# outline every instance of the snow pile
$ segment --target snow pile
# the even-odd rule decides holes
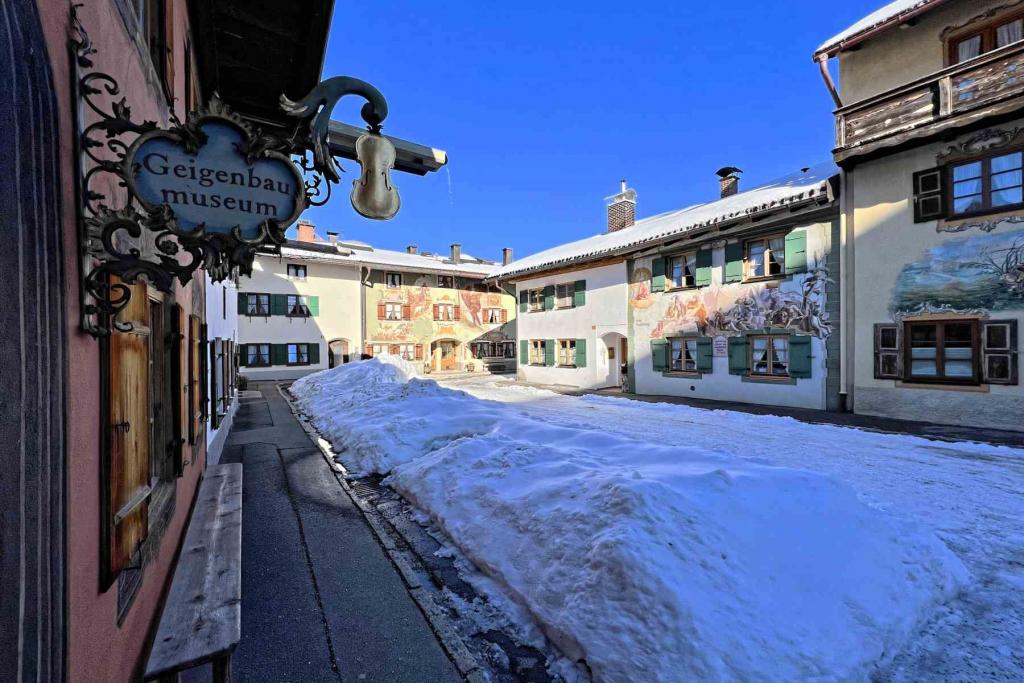
[[[470,559],[524,605],[568,657],[587,661],[598,681],[725,679],[751,680],[862,679],[897,652],[918,623],[969,578],[963,564],[931,533],[861,503],[851,489],[826,475],[747,462],[728,454],[729,441],[713,449],[658,445],[579,426],[541,423],[514,406],[479,399],[409,375],[398,366],[373,360],[308,376],[291,387],[300,405],[355,471],[390,473],[389,483],[431,516]]]

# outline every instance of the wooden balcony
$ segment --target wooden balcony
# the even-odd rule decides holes
[[[963,64],[952,66],[927,77],[868,99],[845,106],[836,111],[836,138],[835,161],[839,164],[857,157],[883,155],[887,149],[902,146],[977,124],[985,119],[1005,115],[1024,108],[1024,43],[1016,43]]]

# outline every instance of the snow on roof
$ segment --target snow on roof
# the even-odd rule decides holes
[[[426,256],[422,254],[410,254],[406,252],[372,248],[367,251],[368,244],[358,251],[351,250],[352,242],[341,243],[337,246],[326,242],[303,242],[289,239],[281,248],[282,257],[303,258],[311,258],[355,265],[386,266],[398,269],[484,276],[490,275],[499,267],[496,263],[464,258],[458,265],[438,256]]]
[[[817,197],[827,196],[826,182],[839,171],[832,162],[826,162],[803,171],[782,177],[755,188],[715,201],[665,213],[637,221],[633,226],[614,232],[601,234],[554,247],[512,262],[496,271],[491,277],[506,279],[511,276],[545,269],[572,261],[587,260],[633,248],[638,248],[685,232],[766,211]]]
[[[889,23],[897,23],[930,9],[940,4],[946,0],[895,0],[865,17],[845,30],[826,41],[815,52],[815,56],[825,53],[832,54],[843,44]]]

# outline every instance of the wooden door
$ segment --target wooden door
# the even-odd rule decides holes
[[[441,355],[442,353],[441,366],[441,370],[449,371],[457,369],[456,344],[452,342],[441,342]]]

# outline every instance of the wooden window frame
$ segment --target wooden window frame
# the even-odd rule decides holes
[[[384,284],[387,289],[400,289],[403,285],[403,275],[401,272],[389,271],[385,271]],[[396,284],[392,284],[391,280],[393,276],[397,280]]]
[[[667,344],[666,372],[683,375],[691,375],[695,376],[701,374],[698,369],[697,346],[694,347],[694,353],[692,358],[693,368],[689,369],[685,367],[688,362],[686,356],[689,355],[686,343],[692,340],[695,344],[700,337],[696,335],[681,335],[683,336],[667,337],[665,340]],[[683,351],[682,366],[678,369],[674,368],[673,345],[676,342],[681,342]]]
[[[248,317],[270,317],[271,313],[271,295],[268,293],[246,292],[246,309],[244,313],[240,313]],[[250,297],[256,297],[256,313],[250,313]],[[265,297],[266,306],[263,310],[266,311],[261,313],[260,300]]]
[[[670,291],[675,290],[697,289],[697,250],[687,250],[687,251],[670,254],[665,259],[665,266],[666,290]],[[673,271],[673,261],[682,259],[683,268],[681,270],[682,284],[676,282],[672,275]],[[691,256],[693,260],[693,272],[691,276],[693,284],[686,284],[687,276],[685,273],[685,264]]]
[[[540,312],[544,311],[544,287],[539,288],[532,288],[527,291],[527,312]]]
[[[555,339],[555,351],[556,355],[555,360],[555,367],[566,368],[576,368],[576,339]],[[562,362],[567,359],[569,362]]]
[[[785,250],[785,240],[788,232],[779,232],[743,239],[743,282],[767,281],[784,279],[786,275]],[[766,248],[764,253],[765,275],[751,275],[750,247],[757,243],[764,243]],[[783,257],[778,274],[770,274],[768,265],[771,260],[772,251],[769,244],[772,239],[782,240],[783,244],[781,252]]]
[[[245,343],[246,363],[246,367],[272,367],[271,348],[271,343]],[[254,346],[259,347],[266,346],[266,363],[252,362],[249,355],[249,348]],[[259,350],[257,347],[257,358],[260,356]]]
[[[575,281],[571,282],[562,282],[554,285],[554,309],[569,309],[575,307]],[[560,291],[564,289],[567,293],[566,296],[560,296]],[[568,300],[567,304],[559,303],[564,300]]]
[[[935,320],[921,320],[905,321],[902,329],[903,345],[903,381],[907,383],[962,386],[980,386],[981,378],[980,356],[981,356],[980,325],[978,319],[939,319]],[[972,377],[962,379],[946,377],[944,368],[945,360],[945,347],[944,342],[945,326],[953,324],[970,324],[972,333]],[[916,376],[912,372],[912,339],[911,330],[915,327],[929,327],[936,326],[936,356],[935,360],[937,375],[933,377]]]
[[[546,357],[545,340],[530,340],[530,344],[529,365],[534,366],[546,366]]]
[[[990,150],[982,154],[950,160],[945,166],[944,175],[946,202],[946,215],[949,220],[956,220],[974,218],[998,213],[1011,212],[1024,208],[1024,182],[1021,186],[1022,201],[1017,203],[993,207],[991,203],[992,188],[991,183],[991,163],[992,159],[1017,153],[1021,154],[1022,165],[1020,171],[1024,181],[1024,145],[1015,145],[1010,147],[997,150]],[[980,162],[982,166],[981,177],[982,184],[981,193],[983,203],[982,208],[972,211],[961,213],[955,213],[955,191],[954,168],[975,163]]]
[[[790,366],[791,361],[790,354],[790,334],[786,334],[760,334],[747,336],[747,346],[748,376],[755,378],[772,379],[791,379]],[[765,339],[770,353],[768,363],[770,368],[774,367],[774,340],[779,339],[785,340],[787,357],[785,373],[775,373],[771,368],[768,372],[755,372],[754,349],[754,342],[759,339]]]
[[[986,384],[1011,385],[1017,385],[1019,381],[1018,376],[1018,349],[1019,343],[1016,319],[984,320],[981,324],[981,342],[982,382]],[[1004,378],[990,376],[989,369],[989,359],[1002,357],[1006,360],[1008,371],[1008,376]],[[996,346],[990,345],[990,334],[992,330],[1001,327],[1006,328],[1006,346]]]
[[[311,365],[310,354],[310,343],[286,343],[286,366],[306,366]],[[300,346],[305,350],[305,360],[301,360],[300,353]],[[296,362],[291,360],[293,346],[295,349]]]
[[[946,66],[951,66],[959,64],[964,64],[984,56],[999,48],[996,47],[997,29],[1002,26],[1017,20],[1024,20],[1024,10],[1011,11],[977,26],[969,26],[953,33],[946,38],[946,47],[945,52]],[[960,44],[977,36],[982,36],[982,43],[979,55],[962,62],[958,60],[958,48]]]
[[[286,266],[286,274],[289,279],[306,280],[308,276],[308,268],[306,264],[298,264],[288,263]],[[298,273],[301,269],[301,274]]]
[[[444,302],[436,304],[436,315],[435,320],[441,322],[455,322],[457,318],[455,313],[456,305],[452,303]]]
[[[445,275],[437,274],[437,287],[447,289],[455,289],[455,277],[452,275]],[[444,284],[447,282],[449,284]]]
[[[309,295],[293,294],[286,294],[287,317],[298,318],[308,318],[313,316],[308,304],[309,299]],[[295,303],[292,303],[293,299]]]
[[[385,312],[384,320],[394,322],[404,320],[402,313],[403,313],[403,304],[396,302],[384,302]],[[397,317],[391,316],[391,311],[397,307]]]
[[[485,324],[503,324],[504,320],[504,309],[499,307],[486,307],[484,311]],[[497,320],[491,320],[492,314],[497,313]]]

